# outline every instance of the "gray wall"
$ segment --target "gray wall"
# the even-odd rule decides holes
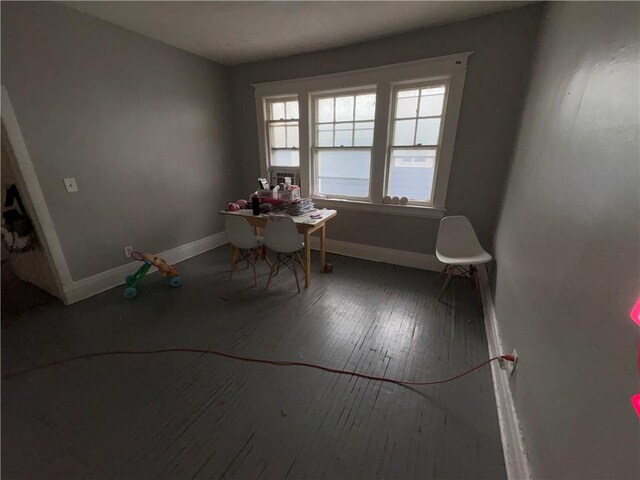
[[[447,203],[448,214],[464,214],[470,218],[486,248],[491,248],[499,204],[504,186],[526,90],[529,71],[543,9],[542,4],[524,8],[336,49],[233,67],[231,71],[236,129],[236,149],[244,169],[240,172],[245,192],[253,191],[260,172],[255,107],[252,83],[319,75],[468,51],[475,51],[469,63],[450,180]],[[425,253],[434,253],[438,220],[375,214],[365,214],[342,211],[328,228],[327,236],[334,239]]]
[[[640,253],[639,64],[639,3],[571,3],[550,4],[508,186],[496,236],[497,273],[495,299],[497,316],[507,351],[515,346],[521,359],[511,385],[525,435],[535,478],[639,478],[640,440],[638,421],[629,400],[638,390],[638,328],[627,315],[640,290]]]
[[[2,83],[7,89],[34,165],[74,280],[98,273],[125,263],[122,247],[130,244],[145,251],[158,252],[196,240],[223,230],[223,225],[215,213],[226,200],[236,196],[230,180],[234,172],[228,123],[229,109],[225,71],[217,64],[80,13],[65,6],[43,2],[2,2]],[[76,177],[80,191],[69,195],[64,188],[62,177]]]

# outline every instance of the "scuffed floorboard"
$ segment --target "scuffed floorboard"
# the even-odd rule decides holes
[[[2,382],[2,478],[204,479],[209,478],[505,478],[505,473],[489,367],[450,384],[415,389],[302,368],[249,364],[200,354],[172,353],[153,356],[95,358],[15,377]],[[452,376],[488,359],[481,310],[470,281],[456,279],[441,302],[436,301],[440,284],[435,273],[331,255],[336,273],[319,275],[316,263],[311,287],[298,295],[291,272],[282,270],[265,293],[266,267],[261,264],[260,288],[254,288],[249,270],[241,270],[228,281],[228,247],[223,247],[180,264],[183,287],[172,289],[155,275],[146,280],[137,298],[126,301],[118,288],[69,307],[55,303],[33,309],[2,331],[2,372],[24,368],[63,357],[95,351],[181,347],[212,348],[255,357],[312,362],[365,373],[414,380],[436,380]]]

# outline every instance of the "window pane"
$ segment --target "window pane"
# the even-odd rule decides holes
[[[431,201],[431,194],[435,167],[436,149],[392,149],[391,153],[389,175],[389,180],[387,188],[387,195],[391,196],[406,197],[412,201],[427,202]]]
[[[349,96],[347,97],[337,97],[335,103],[335,121],[352,121],[354,112],[354,96]]]
[[[275,103],[271,103],[271,120],[277,120],[284,119],[285,117],[285,104],[282,102],[273,102]]]
[[[438,142],[441,118],[431,118],[429,119],[422,119],[418,120],[416,139],[416,144],[429,145],[436,145]]]
[[[417,89],[413,90],[404,90],[398,91],[397,97],[400,98],[412,97],[416,97],[419,96],[419,91],[420,90]]]
[[[324,147],[333,146],[333,124],[322,124],[317,126],[317,146]]]
[[[323,150],[316,153],[318,169],[319,193],[356,197],[367,197],[369,193],[369,182],[371,151],[367,150],[363,151],[344,150]]]
[[[375,117],[376,94],[367,94],[365,95],[360,95],[356,96],[356,101],[355,120],[373,120]]]
[[[372,146],[373,142],[374,122],[360,122],[355,124],[354,139],[353,146]]]
[[[334,102],[334,98],[325,98],[323,99],[318,99],[317,108],[318,122],[333,122],[334,120],[333,116]]]
[[[270,128],[271,130],[271,139],[270,143],[271,147],[278,148],[286,148],[286,143],[285,130],[286,128],[284,124],[272,124]]]
[[[396,120],[394,128],[394,138],[393,145],[401,146],[402,145],[414,145],[414,137],[416,122],[416,120]]]
[[[420,101],[420,106],[419,115],[424,117],[425,116],[438,116],[442,114],[443,104],[444,98],[444,94],[432,95],[434,94],[425,94],[424,92],[434,90],[436,89],[423,89],[423,95]]]
[[[286,102],[286,118],[289,119],[298,119],[299,117],[298,106],[298,101],[290,101]]]
[[[416,96],[414,97],[398,98],[396,106],[396,118],[414,118],[417,116],[418,102],[419,98]]]
[[[426,87],[421,90],[421,95],[425,96],[428,95],[443,95],[445,92],[445,85],[440,85],[442,86]]]
[[[298,167],[300,163],[299,160],[299,151],[295,150],[271,150],[271,166]]]
[[[353,146],[352,139],[353,131],[353,123],[347,123],[343,124],[335,124],[335,135],[334,146]]]
[[[287,147],[292,148],[299,148],[299,131],[298,126],[296,121],[293,125],[289,125],[285,128],[287,128]]]

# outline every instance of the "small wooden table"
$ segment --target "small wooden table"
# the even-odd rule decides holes
[[[337,215],[337,210],[320,210],[312,213],[320,213],[323,215],[321,219],[312,219],[309,214],[298,216],[290,216],[293,219],[299,232],[304,235],[305,251],[305,288],[309,287],[311,279],[311,252],[310,238],[311,234],[320,230],[320,257],[319,264],[322,271],[326,260],[325,246],[326,234],[326,223]],[[246,209],[238,211],[220,211],[219,214],[228,215],[243,216],[254,229],[266,227],[268,218],[274,215],[262,214],[254,216],[251,211]],[[237,254],[237,248],[232,246],[232,256],[234,259]],[[286,214],[274,214],[281,216],[289,216]]]

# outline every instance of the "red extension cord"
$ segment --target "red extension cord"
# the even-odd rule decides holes
[[[35,367],[12,372],[2,375],[2,379],[8,378],[27,373],[83,359],[115,355],[148,355],[174,352],[179,352],[209,354],[241,361],[282,366],[297,366],[317,369],[332,373],[353,376],[370,380],[378,381],[410,386],[423,386],[447,383],[462,377],[496,360],[514,361],[514,357],[510,355],[503,355],[494,357],[460,374],[445,380],[426,382],[414,382],[369,375],[352,371],[336,369],[311,363],[302,362],[280,361],[239,356],[219,351],[205,349],[185,348],[170,348],[157,350],[137,351],[127,350],[90,353],[67,358],[55,361]]]

